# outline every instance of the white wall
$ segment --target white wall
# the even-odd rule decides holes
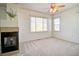
[[[77,43],[79,43],[79,25],[78,27],[79,23],[79,13],[77,13],[79,9],[79,7],[77,6],[75,7],[74,7],[65,11],[60,14],[61,21],[61,25],[59,26],[61,26],[61,30],[59,32],[55,32],[54,29],[52,33],[54,34],[51,34],[55,37],[69,41]],[[56,14],[56,16],[57,16],[57,15]]]
[[[48,19],[49,21],[49,25],[51,25],[50,20],[51,22],[50,16],[39,12],[37,12],[23,8],[20,7],[18,10],[18,14],[19,26],[19,36],[20,42],[22,42],[32,40],[43,38],[52,36],[51,35],[51,26],[48,27],[50,28],[48,32],[42,32],[34,33],[30,32],[30,16],[35,16],[46,17],[50,18]]]

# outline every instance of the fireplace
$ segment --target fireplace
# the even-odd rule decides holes
[[[4,53],[14,51],[19,49],[18,34],[18,32],[1,32],[1,52]]]

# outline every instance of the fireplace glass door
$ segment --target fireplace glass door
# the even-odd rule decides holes
[[[1,35],[1,47],[2,53],[9,52],[13,51],[18,50],[19,46],[18,39],[18,32],[2,32]]]

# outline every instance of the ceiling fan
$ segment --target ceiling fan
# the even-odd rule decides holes
[[[50,13],[54,13],[58,11],[59,8],[65,7],[65,5],[58,5],[55,3],[51,3],[49,7],[50,8],[49,11]]]

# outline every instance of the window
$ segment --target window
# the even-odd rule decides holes
[[[54,31],[60,31],[60,18],[55,18],[54,21]]]
[[[47,26],[49,25],[47,25],[48,23],[48,22],[46,18],[35,17],[31,17],[31,32],[37,32],[48,31],[48,30]]]

